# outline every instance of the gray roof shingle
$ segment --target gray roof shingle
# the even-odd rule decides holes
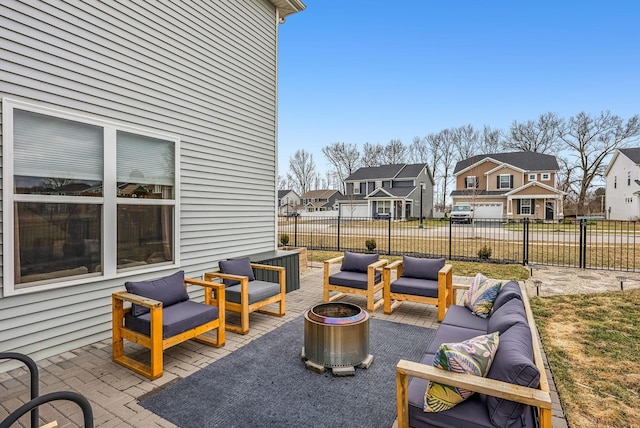
[[[397,164],[383,165],[375,167],[364,167],[357,170],[345,179],[346,181],[359,180],[369,180],[376,179],[380,180],[384,179],[401,178],[405,178],[416,177],[427,164]]]
[[[632,161],[637,164],[640,164],[640,148],[622,148],[624,149],[619,149],[621,153],[622,153]]]
[[[454,174],[486,158],[490,158],[500,162],[506,163],[527,171],[555,171],[560,169],[555,156],[533,152],[513,152],[511,153],[502,153],[477,155],[470,158],[459,161],[454,170]]]

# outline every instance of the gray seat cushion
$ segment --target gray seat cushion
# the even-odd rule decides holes
[[[401,276],[401,277],[391,283],[390,288],[392,293],[406,294],[427,297],[438,298],[438,281],[436,280],[421,279]]]
[[[201,303],[190,301],[186,301],[162,308],[163,339],[169,338],[214,320],[218,318],[218,308]],[[125,314],[125,327],[129,329],[148,336],[150,335],[150,320],[151,314],[148,312],[139,316],[134,316],[130,313]]]
[[[448,309],[445,317],[441,324],[444,325],[450,325],[479,331],[478,335],[487,333],[488,319],[484,319],[473,314],[467,307],[458,305],[451,305]]]
[[[280,293],[280,284],[257,280],[248,282],[249,298],[249,304],[251,304],[262,301],[268,298],[276,295]],[[225,287],[225,300],[231,302],[241,304],[241,284],[230,286]]]
[[[435,336],[431,343],[427,349],[426,353],[431,354],[435,354],[442,343],[458,343],[486,333],[476,330],[470,329],[449,325],[443,325],[441,324],[437,331]],[[434,361],[432,360],[427,364],[431,365]]]
[[[359,289],[366,290],[368,287],[367,279],[368,275],[366,273],[352,272],[343,271],[332,275],[329,278],[329,283],[332,285],[336,285]],[[382,281],[382,277],[380,273],[376,273],[374,280],[376,284]]]
[[[147,281],[140,281],[136,282],[130,281],[125,282],[125,287],[127,292],[162,302],[165,308],[176,303],[189,300],[184,284],[184,271],[180,271],[171,275],[158,279]],[[149,312],[148,308],[134,304],[132,307],[132,316],[139,316]]]

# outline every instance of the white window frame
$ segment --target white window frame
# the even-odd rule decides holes
[[[152,131],[106,120],[96,117],[8,98],[2,98],[2,109],[3,187],[2,192],[3,202],[3,296],[26,294],[125,277],[143,273],[174,269],[180,265],[180,238],[179,234],[180,214],[180,176],[179,172],[180,156],[180,137]],[[104,162],[103,197],[82,196],[81,202],[102,206],[102,235],[103,267],[102,272],[66,279],[57,279],[49,283],[36,283],[16,288],[14,272],[14,203],[23,201],[49,203],[79,203],[78,197],[46,195],[14,194],[13,138],[14,134],[14,111],[17,109],[101,127],[104,133]],[[117,185],[116,170],[116,140],[118,131],[174,142],[174,186],[173,199],[149,200],[138,198],[118,198],[116,194]],[[117,206],[128,205],[154,205],[173,206],[173,262],[160,263],[117,271]]]
[[[531,215],[531,209],[533,204],[532,199],[521,199],[520,202],[520,215]],[[527,208],[529,212],[524,212],[524,209]],[[524,202],[527,201],[528,205],[524,205]]]
[[[500,174],[499,176],[499,180],[500,184],[499,189],[510,189],[511,187],[511,175],[509,174]],[[507,181],[507,185],[505,186],[503,186],[503,178],[505,178],[506,176]]]
[[[531,181],[537,181],[537,174],[535,173],[529,173],[528,176],[528,180]]]
[[[356,195],[356,194],[360,194],[360,182],[354,182],[353,185],[353,194]]]
[[[541,180],[544,181],[549,181],[551,177],[550,178],[550,173],[541,173]]]
[[[390,214],[391,212],[391,201],[387,200],[381,200],[376,202],[376,212],[379,214]]]
[[[476,187],[477,176],[468,176],[466,177],[465,178],[465,188],[468,189],[475,189]]]

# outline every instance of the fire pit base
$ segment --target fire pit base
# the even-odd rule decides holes
[[[333,376],[354,376],[356,367],[364,369],[368,369],[373,362],[374,358],[372,354],[368,354],[365,360],[359,364],[355,366],[343,367],[335,367],[331,368]],[[328,368],[324,366],[307,359],[305,354],[305,350],[303,346],[301,354],[301,359],[305,362],[306,368],[319,374],[323,374],[326,370]]]

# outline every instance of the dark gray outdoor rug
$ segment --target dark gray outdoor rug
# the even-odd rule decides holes
[[[321,375],[307,369],[300,356],[304,341],[304,317],[300,316],[283,325],[184,379],[140,401],[140,405],[180,427],[357,427],[391,427],[396,417],[395,366],[400,359],[418,361],[434,337],[435,330],[416,326],[374,319],[370,319],[370,352],[375,358],[369,369],[357,368],[354,377],[334,377],[329,370]]]

